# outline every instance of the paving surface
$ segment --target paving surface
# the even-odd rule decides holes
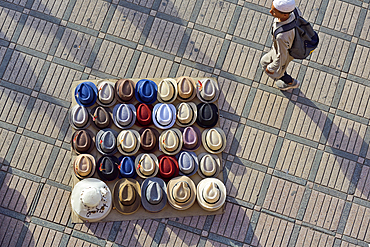
[[[313,23],[321,39],[320,45],[309,60],[291,62],[288,71],[302,82],[300,89],[283,93],[276,89],[260,68],[259,60],[272,46],[270,31],[272,19],[268,12],[272,0],[135,0],[129,1],[103,0],[0,0],[0,246],[189,246],[342,246],[367,246],[370,242],[370,125],[370,19],[369,0],[296,0],[306,19]],[[227,135],[227,147],[223,155],[225,164],[224,177],[228,192],[225,215],[218,216],[195,217],[84,224],[72,224],[70,218],[71,175],[67,169],[70,159],[70,133],[66,114],[70,104],[70,85],[73,80],[120,77],[174,77],[182,76],[216,76],[222,88],[219,101],[221,110],[221,125]]]

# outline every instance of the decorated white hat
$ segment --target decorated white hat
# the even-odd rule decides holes
[[[158,159],[154,154],[150,153],[141,153],[136,157],[135,162],[135,166],[137,174],[142,178],[147,178],[156,176],[158,172],[159,168],[159,164]]]
[[[122,130],[119,134],[117,138],[117,145],[118,151],[124,155],[132,155],[136,154],[140,147],[140,135],[137,130],[130,129],[126,129],[128,130]]]
[[[97,85],[98,91],[97,103],[102,106],[107,107],[113,106],[116,102],[115,95],[115,91],[114,86],[115,88],[115,83],[105,80],[99,80]]]
[[[226,188],[222,181],[216,178],[207,178],[200,181],[197,186],[197,199],[198,203],[204,210],[209,211],[216,211],[221,208],[224,204],[226,200]]]
[[[211,103],[215,102],[218,98],[219,92],[219,87],[218,82],[213,79],[209,78],[205,78],[207,79],[198,80],[197,95],[197,96],[199,99],[201,101],[205,103]]]

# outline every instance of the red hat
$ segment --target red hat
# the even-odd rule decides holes
[[[136,117],[137,115],[137,124],[140,126],[147,126],[151,124],[152,124],[152,114],[153,106],[142,103],[136,106],[137,112]]]
[[[159,171],[158,176],[160,177],[167,182],[167,180],[168,182],[171,178],[176,177],[179,175],[179,166],[177,160],[174,156],[161,155],[158,157],[159,161]]]

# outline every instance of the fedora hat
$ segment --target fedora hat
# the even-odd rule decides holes
[[[221,170],[221,161],[217,155],[215,155],[207,153],[200,153],[198,157],[199,166],[198,173],[202,178],[217,177],[219,174]]]
[[[118,128],[124,129],[131,128],[134,124],[136,120],[136,110],[134,105],[130,104],[118,104],[114,106],[113,111],[113,121]]]
[[[135,156],[121,156],[119,159],[119,163],[118,167],[119,173],[119,178],[136,178],[137,174],[136,175],[135,162]]]
[[[117,138],[117,143],[118,151],[124,155],[132,155],[136,154],[140,147],[140,137],[139,133],[136,130],[130,129],[126,130],[122,130],[119,134]]]
[[[189,177],[185,176],[180,176],[172,179],[168,182],[167,187],[167,195],[169,204],[175,209],[178,210],[185,210],[190,208],[194,203],[196,199],[196,187],[194,183]]]
[[[201,131],[195,126],[190,126],[185,128],[179,129],[182,131],[183,145],[183,150],[189,151],[193,151],[197,150],[200,146],[201,142]]]
[[[165,182],[161,179],[156,177],[151,177],[153,178],[149,178],[145,179],[141,187],[141,192],[142,196],[141,199],[142,205],[144,209],[150,212],[158,212],[162,210],[166,205],[167,201],[166,186]]]
[[[214,127],[217,123],[219,118],[219,112],[217,106],[212,103],[201,103],[197,105],[197,123],[200,127],[205,128],[210,128]]]
[[[89,107],[95,104],[95,103],[97,99],[98,90],[95,84],[91,82],[87,81],[88,82],[83,82],[77,85],[77,87],[75,89],[75,99],[77,103],[78,104],[85,107]]]
[[[157,99],[157,92],[158,88],[155,82],[147,79],[142,79],[137,82],[135,89],[135,96],[137,100],[141,103],[150,104],[154,103]]]
[[[218,98],[219,92],[219,87],[218,82],[213,79],[209,78],[205,78],[207,79],[198,80],[197,95],[197,96],[199,99],[201,101],[205,103],[211,103],[215,102]]]
[[[191,176],[195,174],[197,172],[198,168],[198,159],[197,155],[193,152],[185,151],[183,151],[176,155],[179,167],[179,175],[184,176]]]
[[[217,154],[222,152],[225,149],[226,145],[226,136],[224,132],[221,128],[215,127],[217,128],[208,129],[204,130],[202,134],[202,140],[203,146],[206,150],[208,152],[213,154]]]
[[[181,127],[186,127],[194,124],[197,118],[197,106],[192,102],[183,102],[177,105],[177,113],[176,124]]]
[[[155,126],[160,129],[167,129],[171,128],[174,124],[176,120],[176,109],[174,105],[170,104],[165,104],[159,103],[154,106],[154,108],[152,114],[152,119],[154,123]]]
[[[181,131],[178,129],[172,128],[161,133],[160,137],[159,138],[159,147],[162,152],[168,155],[174,155],[178,153],[181,149],[183,144],[182,135]]]
[[[148,125],[152,124],[152,114],[153,106],[142,103],[139,104],[135,106],[137,106],[136,109],[137,125],[142,126],[150,126]]]
[[[118,134],[115,130],[107,128],[99,131],[96,136],[96,147],[99,152],[100,153],[104,155],[113,155],[117,152],[116,143],[116,139]]]
[[[114,86],[115,84],[109,81],[105,80],[100,80],[99,79],[97,89],[98,87],[98,92],[97,103],[102,106],[107,107],[113,106],[116,102]]]
[[[111,181],[117,178],[119,173],[118,169],[118,165],[119,161],[117,157],[113,156],[103,156],[98,160],[97,164],[98,168],[97,171],[98,175],[101,179],[102,180],[107,181]]]
[[[198,203],[204,210],[209,211],[216,211],[221,208],[224,204],[226,199],[226,188],[222,181],[216,178],[207,178],[200,181],[197,186],[197,199]]]
[[[98,179],[94,178],[87,178],[78,182],[73,188],[71,195],[71,207],[73,211],[81,219],[86,222],[94,222],[99,221],[105,218],[110,212],[112,208],[112,195],[110,190],[108,186],[102,181]]]
[[[135,85],[133,81],[128,79],[119,79],[115,84],[115,91],[116,97],[118,102],[123,103],[127,103],[133,101],[135,92]]]
[[[73,129],[83,129],[87,128],[90,124],[90,117],[88,112],[86,108],[80,105],[74,105],[69,111],[69,122]]]
[[[137,174],[142,178],[147,179],[145,178],[153,177],[157,175],[159,169],[158,164],[158,160],[156,156],[154,154],[150,153],[142,153],[137,156],[135,160],[135,166]]]
[[[101,106],[97,106],[93,108],[92,108],[90,112],[91,117],[95,127],[98,129],[103,129],[111,127],[111,122],[110,110],[109,108],[105,108]]]
[[[95,159],[92,155],[88,154],[79,154],[75,159],[73,165],[74,169],[73,169],[75,174],[77,178],[82,179],[86,178],[91,177],[94,175],[96,166]]]
[[[91,150],[92,152],[94,146],[95,140],[94,134],[89,130],[85,129],[87,130],[79,130],[73,133],[72,138],[71,136],[72,150],[74,151],[78,154],[83,153],[91,153]]]
[[[177,161],[175,157],[171,156],[163,155],[161,155],[158,157],[159,161],[159,171],[158,176],[162,178],[166,182],[172,178],[178,176],[179,172],[179,166]]]
[[[159,132],[156,129],[152,128],[144,128],[139,130],[140,138],[140,144],[141,148],[145,151],[152,151],[157,149],[157,145],[159,136]]]
[[[115,210],[122,214],[127,215],[135,213],[140,207],[141,203],[141,190],[139,182],[134,179],[128,178],[122,178],[117,181],[114,186],[113,191],[113,205]]]
[[[181,101],[191,101],[196,95],[196,86],[197,86],[195,82],[192,78],[184,76],[182,77],[177,78],[178,95],[178,99]]]
[[[170,78],[166,78],[168,79],[164,79],[159,83],[158,88],[157,98],[159,102],[164,103],[171,103],[176,100],[177,94],[177,84],[175,80]]]

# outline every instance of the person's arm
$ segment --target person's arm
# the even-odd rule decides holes
[[[289,35],[288,33],[293,31],[294,33],[294,30],[290,30],[290,31],[283,33],[278,34],[276,38],[276,49],[277,55],[275,59],[267,66],[267,70],[271,73],[277,72],[278,70],[282,69],[282,64],[284,64],[286,60],[287,61],[289,54],[289,49],[291,46],[291,42],[287,36]]]

